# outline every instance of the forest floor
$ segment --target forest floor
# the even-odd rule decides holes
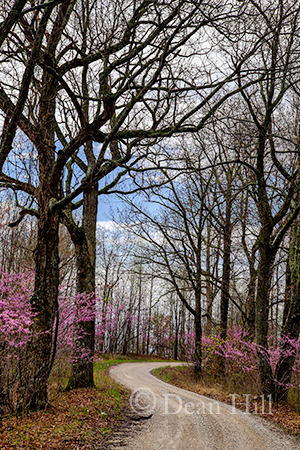
[[[100,362],[95,363],[95,389],[78,389],[67,392],[54,379],[50,385],[49,404],[45,411],[16,415],[10,415],[0,418],[0,450],[16,449],[37,450],[59,450],[63,449],[70,450],[88,450],[105,447],[105,440],[112,430],[128,423],[128,400],[130,393],[119,385],[108,375],[108,371],[111,366],[122,362],[160,360],[133,355],[127,357],[119,356],[115,358],[110,357]]]
[[[155,369],[152,374],[168,383],[201,395],[232,405],[233,401],[232,392],[226,388],[226,382],[216,381],[210,381],[209,383],[202,381],[196,381],[194,374],[193,368],[188,366],[180,366],[178,367],[166,367]],[[249,395],[247,404],[245,396],[235,394],[234,400],[236,407],[245,411],[246,409],[251,413],[256,414],[269,420],[289,433],[300,437],[300,412],[286,402],[281,402],[277,404],[266,402],[262,406],[262,399],[259,397],[256,399]]]
[[[128,409],[128,400],[131,393],[118,384],[109,376],[108,371],[110,367],[122,362],[139,361],[162,361],[163,359],[131,355],[127,356],[108,357],[102,361],[95,364],[95,389],[79,389],[67,392],[63,388],[62,383],[54,379],[50,387],[49,404],[45,411],[31,413],[19,415],[10,415],[0,418],[0,450],[20,449],[37,450],[59,450],[63,448],[67,450],[79,450],[104,449],[107,441],[121,433],[125,426],[127,431],[133,424]],[[196,382],[192,367],[183,366],[179,367],[167,367],[154,370],[154,375],[166,382],[182,388],[232,405],[232,399],[231,394],[222,383],[217,382],[211,383]],[[262,415],[294,435],[300,436],[300,413],[286,403],[280,403],[279,405],[271,404],[272,415],[267,414]],[[249,406],[249,411],[256,412],[261,416],[262,403],[250,401]],[[242,409],[245,400],[236,395],[236,406]],[[265,411],[269,412],[270,405],[266,404]]]

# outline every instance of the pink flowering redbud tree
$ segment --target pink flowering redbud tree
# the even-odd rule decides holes
[[[8,409],[11,410],[19,409],[19,393],[22,383],[22,378],[26,369],[26,350],[32,338],[31,327],[36,315],[32,309],[30,303],[30,299],[33,292],[33,286],[34,274],[30,270],[23,273],[5,273],[0,268],[0,412]]]

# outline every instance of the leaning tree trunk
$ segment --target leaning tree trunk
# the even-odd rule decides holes
[[[76,290],[77,294],[93,294],[95,291],[95,273],[96,251],[96,228],[97,214],[98,192],[98,183],[89,186],[83,195],[83,210],[82,227],[76,227],[72,221],[64,221],[70,232],[71,237],[75,247],[76,267]],[[76,343],[76,349],[73,354],[71,376],[69,380],[67,389],[73,389],[81,387],[94,387],[93,372],[93,363],[95,340],[95,310],[91,315],[90,320],[77,321],[76,326],[79,336]],[[80,306],[76,314],[80,319]],[[82,357],[83,354],[87,355]]]

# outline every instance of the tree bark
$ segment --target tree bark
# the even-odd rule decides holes
[[[286,268],[285,283],[286,281],[285,288],[284,311],[283,312],[282,327],[284,328],[286,323],[291,304],[292,283],[291,276],[290,262],[288,257]]]
[[[208,221],[207,226],[207,233],[206,256],[206,274],[205,278],[206,284],[206,322],[205,331],[207,335],[210,335],[212,331],[212,313],[213,299],[211,281],[210,277],[211,271],[211,251],[210,253],[211,247],[211,225]]]
[[[292,236],[290,244],[288,265],[287,272],[287,286],[288,290],[284,310],[284,321],[281,334],[282,340],[282,345],[279,360],[276,367],[275,374],[275,401],[286,399],[288,391],[288,387],[291,381],[293,367],[297,352],[292,342],[298,340],[300,331],[300,225],[298,220],[293,226],[292,231]],[[289,285],[290,278],[290,287]]]
[[[58,232],[59,224],[59,214],[48,212],[47,217],[42,216],[38,222],[38,243],[35,252],[35,262],[36,266],[35,279],[35,288],[34,295],[31,301],[33,310],[38,313],[33,326],[33,337],[27,349],[28,359],[26,362],[25,375],[23,379],[21,396],[18,410],[24,410],[31,409],[36,410],[45,408],[47,401],[47,382],[51,371],[52,351],[52,332],[57,309],[57,304],[59,277]]]
[[[231,217],[232,207],[231,189],[229,188],[227,192],[226,199],[226,211],[225,222],[223,230],[223,268],[221,288],[221,302],[220,306],[221,328],[221,338],[225,340],[227,335],[228,317],[228,313],[230,294],[229,290],[230,286],[231,264],[231,253],[232,231]]]
[[[226,205],[225,220],[223,228],[223,259],[222,276],[221,289],[220,312],[220,336],[222,340],[225,340],[227,336],[228,320],[228,313],[230,296],[230,292],[229,290],[230,286],[231,264],[231,254],[232,232],[231,213],[232,215],[232,196],[231,181],[228,180],[227,188],[225,193],[226,201]],[[219,375],[225,375],[225,358],[221,356],[218,356],[218,367]]]
[[[248,292],[246,310],[246,314],[247,320],[245,326],[246,324],[246,329],[249,334],[249,338],[254,341],[255,335],[255,298],[256,288],[257,272],[255,268],[254,263],[252,264],[250,261],[249,268],[250,274],[250,278],[248,286]]]
[[[33,311],[37,313],[32,328],[32,337],[26,349],[26,365],[22,367],[17,410],[37,410],[45,408],[47,401],[47,383],[54,357],[53,334],[53,326],[58,306],[57,302],[58,296],[59,274],[59,227],[60,215],[59,211],[52,211],[52,205],[60,196],[61,192],[60,179],[50,182],[49,177],[55,163],[55,133],[54,129],[55,115],[55,100],[58,84],[48,72],[46,67],[43,72],[41,98],[39,106],[39,136],[41,145],[37,147],[39,163],[39,186],[36,197],[38,206],[37,245],[34,252],[35,272],[34,294],[31,300]],[[61,8],[64,13],[67,4]],[[55,53],[55,44],[51,50]]]
[[[68,228],[75,247],[76,267],[76,290],[77,294],[93,294],[95,291],[95,274],[96,252],[96,227],[98,196],[98,182],[87,188],[83,195],[83,210],[82,227],[76,227],[73,221],[64,221]],[[95,340],[95,317],[92,320],[82,321],[76,324],[80,336],[77,341],[78,353],[74,352],[72,363],[71,375],[68,384],[67,389],[72,389],[84,387],[94,387],[93,374],[93,363]],[[89,354],[83,358],[80,355],[82,350],[86,351]],[[80,307],[77,314],[80,318]]]
[[[268,355],[268,326],[269,304],[269,297],[271,273],[274,260],[274,255],[268,246],[269,236],[264,236],[262,232],[260,250],[260,259],[258,269],[258,283],[255,314],[256,332],[256,343],[258,346],[257,354],[258,362],[258,367],[262,392],[267,395],[272,394],[274,389],[274,381],[272,375],[271,367]]]
[[[195,361],[194,372],[197,379],[201,378],[202,366],[202,334],[201,311],[201,288],[195,292],[195,314],[194,318],[195,330]]]

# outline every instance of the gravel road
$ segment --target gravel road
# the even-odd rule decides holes
[[[110,373],[115,380],[133,392],[130,403],[133,415],[144,425],[138,427],[126,437],[122,436],[122,443],[113,445],[113,449],[145,450],[300,450],[300,440],[285,433],[267,421],[252,414],[247,414],[231,406],[170,385],[154,377],[150,373],[153,369],[164,366],[179,365],[177,363],[138,362],[140,363],[125,363],[112,367]]]

